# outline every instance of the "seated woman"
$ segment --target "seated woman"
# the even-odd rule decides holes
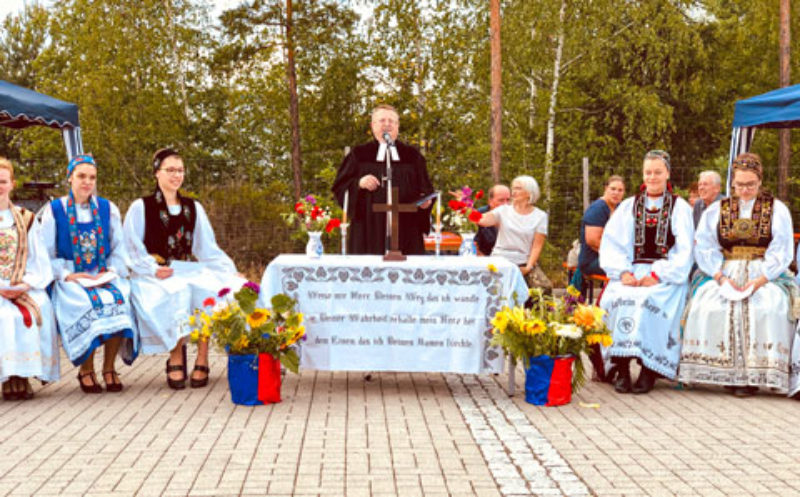
[[[115,204],[95,194],[97,171],[95,160],[90,155],[78,155],[70,161],[67,175],[71,190],[67,196],[53,200],[43,214],[40,229],[40,236],[49,256],[54,279],[52,298],[63,346],[72,363],[81,367],[77,378],[84,393],[100,393],[102,389],[97,380],[94,370],[94,351],[102,344],[104,348],[103,378],[108,392],[119,392],[124,388],[114,367],[116,355],[120,354],[126,364],[131,364],[138,354],[138,335],[135,331],[129,300],[130,287],[126,277],[128,273],[122,230],[120,213]]]
[[[791,215],[787,207],[761,188],[763,166],[757,154],[745,153],[736,157],[732,164],[734,195],[711,204],[702,215],[697,229],[695,255],[700,272],[692,282],[693,294],[688,306],[683,338],[679,379],[685,383],[722,385],[730,388],[736,396],[751,396],[762,386],[786,394],[789,388],[790,352],[795,331],[792,301],[797,294],[797,286],[787,271],[793,257],[793,235]],[[752,291],[751,295],[739,299],[732,290]]]
[[[31,211],[12,205],[9,196],[15,185],[13,165],[10,161],[0,158],[0,288],[0,375],[2,382],[2,395],[5,400],[26,400],[33,397],[33,391],[28,379],[35,377],[44,382],[56,381],[59,377],[59,352],[52,306],[45,290],[53,278],[47,254],[33,229],[34,215]]]
[[[206,213],[199,203],[178,193],[184,179],[185,171],[183,160],[177,152],[169,148],[156,151],[153,160],[153,170],[157,183],[154,194],[133,201],[126,215],[124,229],[132,270],[133,305],[136,313],[144,354],[170,353],[166,368],[168,385],[174,389],[184,389],[187,375],[185,339],[190,330],[182,325],[194,309],[202,308],[205,298],[216,297],[221,288],[228,287],[234,292],[244,284],[245,280],[237,275],[234,263],[218,246]],[[200,342],[198,346],[198,353],[190,384],[194,389],[208,384],[208,344]],[[175,271],[170,265],[175,261],[189,261],[196,258],[195,266],[188,270]]]
[[[670,172],[669,155],[660,149],[646,153],[643,164],[643,183],[638,194],[623,201],[612,215],[604,230],[599,252],[600,264],[609,279],[601,305],[608,313],[607,323],[612,332],[614,344],[603,352],[616,365],[617,375],[615,390],[620,393],[648,393],[653,387],[658,375],[672,379],[676,376],[680,352],[679,326],[688,287],[688,276],[692,265],[693,227],[691,209],[686,201],[672,193],[669,182]],[[642,362],[642,368],[635,385],[631,385],[629,363],[634,357]]]
[[[539,185],[533,177],[524,175],[515,178],[511,185],[511,203],[502,205],[483,215],[478,224],[483,227],[498,226],[497,240],[491,255],[503,257],[518,265],[530,288],[539,287],[547,291],[552,290],[552,284],[538,265],[538,260],[547,237],[548,219],[546,212],[534,206],[540,196]]]

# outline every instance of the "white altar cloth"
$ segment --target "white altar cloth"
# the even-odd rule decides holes
[[[519,269],[505,259],[494,257],[409,256],[406,262],[384,262],[381,256],[348,256],[326,255],[316,260],[303,255],[283,255],[279,256],[268,265],[262,278],[259,305],[268,308],[270,298],[277,293],[285,293],[298,301],[298,310],[304,314],[308,339],[300,343],[301,367],[322,370],[493,373],[502,373],[504,358],[501,350],[487,346],[491,336],[490,320],[501,306],[524,302],[527,297],[527,287]]]

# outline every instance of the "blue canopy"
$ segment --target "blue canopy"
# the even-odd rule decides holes
[[[4,81],[0,81],[0,124],[14,128],[22,128],[34,125],[42,125],[59,129],[70,127],[74,128],[79,126],[78,111],[78,106]]]
[[[82,153],[82,143],[81,139],[77,105],[59,100],[55,98],[0,80],[0,125],[15,128],[23,128],[35,125],[41,125],[62,130],[68,157]]]
[[[733,128],[757,127],[774,128],[791,128],[800,127],[800,85],[794,85],[775,90],[743,100],[736,102],[734,111]]]

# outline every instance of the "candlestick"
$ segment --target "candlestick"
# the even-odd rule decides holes
[[[441,192],[437,193],[436,215],[436,221],[437,231],[441,233]]]
[[[349,190],[346,190],[344,194],[343,211],[342,220],[342,224],[345,225],[347,224],[347,214],[348,208],[349,194]]]
[[[341,236],[341,252],[342,256],[347,254],[346,246],[347,242],[346,243],[347,237],[347,230],[349,225],[346,223],[342,223],[340,224]]]

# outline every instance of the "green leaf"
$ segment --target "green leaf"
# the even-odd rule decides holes
[[[253,290],[248,287],[243,287],[233,295],[239,304],[240,308],[247,314],[251,314],[255,310],[255,306],[258,296]]]
[[[271,298],[271,303],[273,312],[280,314],[292,310],[296,302],[285,294],[277,294]]]
[[[289,348],[284,352],[280,354],[280,361],[287,369],[296,374],[298,373],[300,360],[298,355],[294,348]]]

